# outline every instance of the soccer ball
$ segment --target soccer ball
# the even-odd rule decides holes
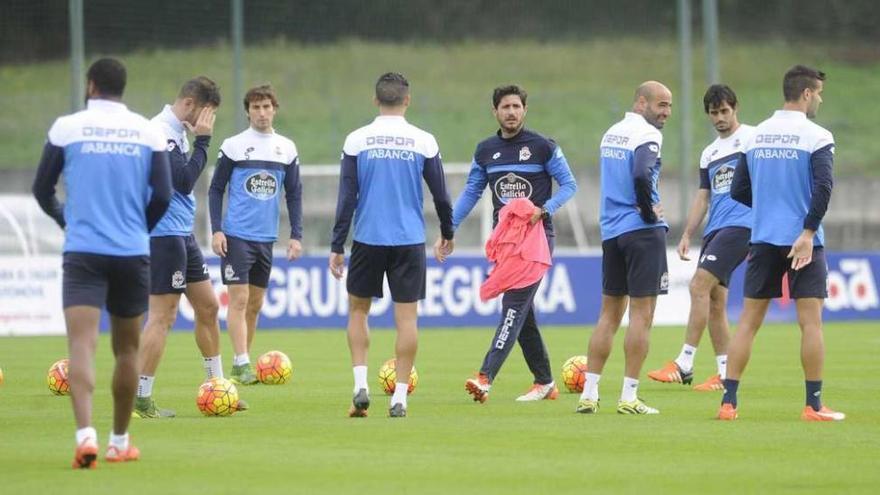
[[[206,416],[228,416],[237,411],[236,407],[239,399],[238,392],[234,384],[225,378],[213,377],[203,383],[199,388],[196,400],[197,408]]]
[[[280,351],[268,351],[259,357],[256,364],[256,373],[260,382],[264,384],[283,384],[290,380],[292,373],[292,367],[291,362],[287,355]]]
[[[387,361],[380,367],[378,376],[380,385],[384,391],[386,395],[392,395],[396,387],[396,359],[391,359]],[[412,367],[408,382],[408,389],[407,393],[411,395],[418,383],[419,378],[415,366]]]
[[[587,370],[587,356],[583,355],[570,357],[562,366],[562,380],[567,390],[571,393],[579,393],[583,391],[585,379],[585,374]]]
[[[47,384],[50,391],[55,395],[66,395],[69,393],[70,387],[68,379],[68,366],[69,362],[67,358],[56,361],[50,368],[47,373]]]

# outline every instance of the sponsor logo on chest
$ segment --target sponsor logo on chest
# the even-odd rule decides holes
[[[521,198],[530,198],[533,190],[532,184],[527,180],[519,176],[512,172],[510,172],[496,181],[494,185],[494,192],[499,201],[505,204],[512,199]]]
[[[712,178],[712,191],[716,194],[725,194],[730,192],[731,185],[735,170],[735,169],[727,164],[719,166]]]
[[[250,175],[245,179],[244,188],[248,195],[256,199],[264,201],[269,200],[275,197],[278,187],[277,178],[266,170],[262,170]]]

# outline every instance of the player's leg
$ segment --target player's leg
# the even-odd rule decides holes
[[[558,396],[558,390],[553,379],[548,353],[536,321],[533,300],[522,329],[517,340],[520,345],[526,362],[534,378],[532,387],[524,394],[518,397],[516,401],[555,400]]]
[[[395,348],[396,366],[395,364],[396,378],[395,389],[390,403],[389,416],[395,418],[405,417],[407,413],[407,398],[409,378],[417,352],[418,344],[417,307],[419,300],[424,299],[426,290],[426,257],[424,244],[406,246],[395,246],[388,249],[388,259],[387,274],[391,296],[394,302],[395,322],[397,331]]]
[[[380,299],[383,295],[383,283],[385,275],[385,268],[388,262],[388,248],[368,245],[355,241],[352,246],[346,283],[349,299],[349,311],[347,327],[347,339],[350,352],[354,382],[352,405],[349,411],[349,417],[365,417],[370,404],[369,395],[367,357],[369,345],[369,333],[368,318],[373,296]]]
[[[249,293],[246,310],[247,340],[247,352],[250,353],[257,328],[259,320],[259,316],[263,306],[267,288],[251,284],[249,287]]]
[[[730,338],[727,308],[728,294],[728,289],[720,284],[712,288],[710,295],[708,328],[716,360],[717,372],[702,383],[694,386],[695,391],[718,391],[723,390],[723,381],[726,377],[727,359],[727,351]]]
[[[157,369],[164,351],[167,335],[176,320],[180,295],[176,293],[150,294],[147,322],[144,328],[140,346],[139,357],[140,369],[134,411],[135,417],[144,418],[175,417],[174,411],[159,408],[152,397],[154,382]]]
[[[250,363],[248,351],[248,329],[246,316],[250,292],[249,275],[256,258],[256,253],[252,250],[249,242],[238,238],[227,236],[227,256],[221,259],[221,272],[223,283],[227,285],[229,300],[227,311],[227,327],[233,350],[233,364],[230,376],[231,381],[240,384],[252,384],[257,383],[257,378]]]
[[[647,296],[639,297],[631,296],[629,308],[629,322],[624,341],[625,365],[623,385],[618,405],[618,412],[628,414],[655,414],[659,411],[644,404],[638,397],[638,388],[641,369],[649,349],[649,338],[655,312],[657,296]]]
[[[187,264],[187,284],[185,292],[187,298],[193,308],[195,317],[194,332],[196,343],[202,355],[206,378],[223,377],[221,354],[219,316],[219,303],[204,260],[200,248],[192,234],[186,240]]]

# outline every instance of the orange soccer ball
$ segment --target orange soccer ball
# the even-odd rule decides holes
[[[396,373],[396,359],[391,359],[387,361],[380,367],[378,376],[380,385],[387,395],[392,395],[396,387],[396,382],[397,378]],[[408,389],[407,393],[411,395],[418,383],[419,377],[415,367],[413,365],[408,382]]]
[[[196,403],[199,410],[204,416],[228,416],[237,411],[237,405],[239,397],[237,389],[233,383],[225,378],[213,377],[204,382],[199,388],[196,399]]]
[[[264,384],[282,384],[288,382],[292,375],[292,365],[290,360],[287,355],[280,351],[268,351],[259,357],[256,364],[256,374],[260,382]]]
[[[585,380],[585,374],[587,371],[587,356],[583,355],[570,357],[562,366],[562,380],[567,390],[572,393],[579,393],[583,391]]]
[[[68,370],[69,360],[67,358],[56,361],[50,368],[47,373],[47,385],[50,391],[55,395],[67,395],[70,389],[70,385],[68,379]]]

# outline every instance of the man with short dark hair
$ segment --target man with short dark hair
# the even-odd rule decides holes
[[[832,169],[835,143],[832,133],[809,120],[814,118],[821,103],[826,76],[823,72],[797,64],[785,74],[783,82],[784,106],[757,127],[736,169],[731,189],[731,198],[753,208],[753,222],[744,291],[744,304],[737,331],[734,335],[729,350],[728,376],[724,381],[725,392],[717,419],[734,421],[738,416],[737,392],[741,376],[749,359],[753,342],[766,314],[771,300],[782,295],[782,284],[786,275],[790,297],[795,301],[801,333],[801,360],[805,377],[806,403],[800,417],[806,421],[839,421],[845,419],[845,414],[831,410],[821,402],[822,376],[825,352],[822,331],[822,311],[827,292],[827,266],[824,250],[824,234],[821,222],[827,210],[833,185]]]
[[[396,383],[389,410],[389,417],[400,418],[407,416],[408,381],[417,351],[417,302],[425,297],[426,283],[425,231],[422,180],[428,185],[440,222],[441,232],[434,247],[435,257],[441,262],[453,251],[452,209],[446,187],[439,147],[434,136],[408,123],[404,117],[411,102],[408,80],[400,73],[385,73],[376,82],[374,103],[379,107],[379,115],[373,122],[350,133],[343,146],[336,218],[332,234],[329,268],[334,278],[341,279],[345,268],[344,247],[354,216],[354,234],[346,284],[349,297],[348,339],[354,376],[354,391],[349,417],[365,417],[370,404],[367,376],[367,353],[369,345],[368,317],[373,297],[383,297],[383,279],[387,276],[394,308],[397,331],[396,354]]]
[[[117,59],[103,58],[91,65],[87,77],[87,109],[58,119],[50,129],[33,186],[33,192],[43,210],[65,230],[63,253],[63,304],[68,337],[70,392],[77,426],[74,468],[95,468],[98,450],[97,433],[91,422],[95,377],[94,357],[102,306],[110,313],[112,346],[116,361],[112,384],[114,407],[113,429],[105,456],[107,462],[133,461],[139,459],[139,450],[129,442],[128,430],[137,383],[138,345],[143,313],[147,308],[149,294],[150,244],[149,233],[164,214],[169,204],[172,188],[166,144],[159,130],[145,118],[128,110],[120,101],[127,81],[125,67]],[[55,185],[63,172],[67,202],[62,206],[55,195]]]
[[[671,113],[672,95],[667,86],[655,81],[646,81],[637,88],[631,112],[626,113],[624,119],[613,125],[602,138],[600,150],[601,191],[600,208],[600,227],[602,239],[602,274],[603,292],[599,320],[589,342],[587,370],[584,389],[575,412],[589,414],[599,412],[599,380],[612,348],[614,336],[629,305],[629,324],[624,342],[625,362],[623,385],[617,407],[617,413],[638,415],[659,414],[658,410],[645,404],[637,395],[640,372],[647,353],[657,296],[668,292],[668,275],[666,255],[666,233],[668,226],[663,218],[659,192],[661,165],[662,129]]]
[[[192,305],[195,317],[195,338],[202,355],[207,378],[223,376],[221,361],[218,312],[219,306],[200,248],[193,233],[196,205],[194,187],[207,162],[207,152],[212,133],[216,110],[221,100],[219,89],[215,82],[203,75],[185,82],[173,104],[167,105],[153,120],[163,131],[170,157],[174,191],[169,209],[151,233],[151,291],[148,317],[143,333],[140,355],[140,375],[134,414],[140,418],[174,417],[173,411],[157,407],[152,395],[155,374],[163,353],[168,332],[176,320],[181,293],[185,294]],[[186,135],[187,131],[194,136],[193,149],[188,159],[189,143]]]
[[[222,144],[209,192],[209,205],[213,235],[212,249],[221,259],[221,277],[229,292],[227,323],[234,352],[231,380],[244,385],[259,383],[249,356],[272,267],[272,249],[278,233],[280,190],[283,183],[290,224],[290,236],[287,247],[287,260],[296,260],[302,255],[302,188],[297,148],[292,140],[275,133],[273,121],[279,105],[274,89],[267,84],[249,89],[243,100],[250,124],[248,129],[226,140]],[[229,205],[223,218],[223,197],[229,185]]]
[[[693,388],[698,391],[723,390],[723,380],[726,376],[727,348],[729,337],[727,312],[728,286],[732,273],[748,254],[751,223],[751,209],[730,197],[730,187],[736,165],[743,155],[744,146],[751,136],[754,127],[739,123],[737,116],[738,107],[736,94],[728,85],[716,84],[709,87],[704,96],[704,109],[718,134],[717,138],[703,150],[700,160],[700,186],[694,197],[678,248],[679,259],[689,261],[690,238],[708,212],[708,220],[704,231],[697,269],[689,285],[691,303],[685,341],[678,357],[661,368],[648,373],[649,378],[659,382],[690,384],[693,379],[694,360],[700,339],[707,324],[715,352],[718,372]]]
[[[453,216],[453,226],[457,228],[477,203],[487,186],[492,190],[493,214],[493,226],[498,224],[500,210],[514,198],[527,198],[535,205],[530,223],[543,222],[549,250],[552,254],[554,235],[552,217],[577,191],[576,182],[561,148],[554,141],[526,128],[527,92],[515,84],[496,88],[492,95],[493,113],[499,125],[497,133],[478,144],[464,191],[456,201]],[[465,382],[465,388],[475,402],[483,403],[488,400],[490,387],[517,340],[520,344],[525,359],[534,378],[531,388],[516,399],[520,402],[557,399],[558,389],[554,382],[547,352],[536,321],[533,302],[541,280],[524,287],[508,289],[503,295],[501,317],[491,344],[478,373]],[[554,195],[552,184],[554,179],[560,187]]]

